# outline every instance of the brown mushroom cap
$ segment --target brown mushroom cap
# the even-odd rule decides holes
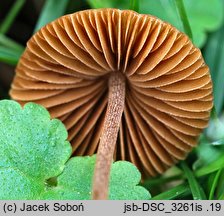
[[[198,48],[194,47],[188,37],[169,24],[149,15],[141,15],[129,10],[125,11],[114,9],[99,9],[97,10],[87,10],[64,16],[47,25],[37,32],[27,43],[27,47],[20,60],[16,69],[16,73],[10,93],[11,97],[22,104],[29,101],[33,101],[46,107],[50,112],[52,117],[61,119],[68,129],[69,137],[75,155],[90,155],[96,152],[102,130],[108,99],[108,78],[111,73],[118,72],[124,75],[126,83],[125,100],[125,107],[120,126],[115,155],[115,159],[130,160],[139,167],[145,175],[154,176],[164,171],[179,160],[185,159],[186,155],[197,143],[198,136],[207,125],[213,103],[211,78],[207,67]]]

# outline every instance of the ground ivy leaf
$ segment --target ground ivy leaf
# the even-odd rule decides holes
[[[70,159],[67,163],[65,168],[62,174],[58,177],[57,182],[57,186],[55,187],[49,188],[49,190],[44,194],[43,195],[43,199],[54,199],[75,200],[81,200],[90,199],[91,197],[91,183],[94,171],[95,157],[91,157],[85,156],[87,157],[74,157]]]
[[[41,106],[33,103],[28,103],[22,108],[17,102],[3,99],[0,103],[0,195],[0,199],[11,200],[42,199],[63,199],[72,200],[91,199],[91,188],[96,157],[95,156],[75,157],[68,160],[71,154],[71,146],[67,140],[67,132],[64,126],[59,120],[55,119],[51,120],[48,111]],[[128,162],[122,161],[112,164],[109,195],[109,199],[148,199],[151,197],[148,191],[141,186],[137,186],[140,180],[140,173],[134,165]]]
[[[46,188],[45,183],[48,178],[59,175],[63,171],[65,162],[68,160],[71,154],[71,146],[67,140],[67,132],[63,124],[57,119],[50,120],[50,116],[46,109],[34,103],[27,103],[23,108],[16,102],[8,100],[2,100],[0,103],[0,166],[0,199],[36,199],[38,194]]]
[[[34,179],[31,179],[31,178],[20,171],[15,169],[16,168],[0,168],[0,199],[3,200],[7,200],[34,199],[39,196],[39,195],[44,189],[44,183],[42,182],[38,182]]]
[[[143,187],[138,185],[141,178],[141,175],[137,168],[131,163],[126,161],[118,161],[113,164],[111,172],[110,187],[110,199],[114,200],[115,199],[126,200],[130,199],[135,200],[140,200],[138,199],[145,200],[150,199],[151,197],[148,191]]]
[[[64,171],[58,178],[57,186],[48,190],[44,195],[43,193],[43,199],[63,199],[67,200],[72,199],[76,199],[80,200],[87,199],[91,199],[91,184],[93,176],[94,168],[96,158],[94,154],[94,156],[79,157],[75,157],[69,160],[65,167]],[[114,163],[113,164],[111,170],[109,199],[114,200],[140,199],[143,200],[149,199],[151,197],[149,193],[144,187],[138,186],[141,177],[140,173],[137,169],[132,163],[124,161],[119,161]]]

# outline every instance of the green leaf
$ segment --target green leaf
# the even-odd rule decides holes
[[[27,103],[23,108],[16,102],[8,100],[0,101],[0,199],[80,199],[91,199],[91,187],[95,162],[95,156],[89,157],[75,157],[69,160],[71,153],[71,147],[67,139],[67,132],[64,126],[59,120],[55,119],[51,120],[49,114],[46,109],[39,105],[32,103]],[[128,162],[115,162],[112,166],[110,182],[110,190],[109,199],[150,199],[150,194],[146,189],[138,185],[141,177],[140,173],[134,165]]]
[[[91,185],[96,157],[94,156],[87,156],[85,157],[75,157],[69,160],[62,174],[58,178],[57,186],[53,188],[44,194],[42,198],[45,199],[76,199],[80,200],[87,199],[91,199]],[[130,199],[134,200],[139,199],[145,200],[150,198],[149,192],[144,188],[140,186],[136,186],[140,180],[140,173],[134,165],[129,162],[123,161],[119,161],[112,164],[110,182],[109,195],[109,199],[114,200],[126,200]]]
[[[188,17],[192,32],[195,44],[199,47],[201,47],[205,44],[207,31],[214,31],[220,27],[223,22],[223,0],[213,0],[211,4],[211,0],[184,0],[184,4],[186,9],[186,13]],[[141,0],[139,6],[139,13],[147,14],[151,14],[160,18],[161,19],[170,23],[179,29],[179,30],[184,31],[184,29],[178,15],[175,4],[170,0]],[[129,9],[129,4],[128,0],[123,1],[117,0],[87,0],[93,8],[101,8],[110,7],[124,9]]]
[[[50,116],[46,109],[34,103],[28,103],[22,108],[17,102],[6,100],[0,101],[0,170],[0,199],[35,199],[46,189],[46,180],[50,178],[58,175],[63,171],[65,162],[67,161],[71,154],[71,147],[68,141],[66,141],[67,136],[67,132],[63,124],[57,119],[50,120]]]
[[[46,0],[43,8],[39,17],[36,25],[35,28],[34,32],[38,31],[39,29],[48,23],[56,19],[65,14],[66,8],[68,4],[69,0]]]
[[[206,197],[204,192],[202,188],[195,177],[193,172],[190,169],[185,162],[182,161],[181,164],[181,166],[188,180],[194,200],[206,200]]]
[[[151,196],[147,190],[141,186],[138,186],[139,183],[141,178],[141,174],[140,173],[134,165],[129,162],[118,161],[113,164],[111,172],[110,185],[110,199],[114,200],[116,199],[125,200],[129,199],[134,200],[140,199],[143,200],[147,200],[151,198]]]

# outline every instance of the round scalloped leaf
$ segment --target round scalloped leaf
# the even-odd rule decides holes
[[[79,200],[84,199],[91,199],[91,187],[96,156],[88,157],[75,157],[69,160],[71,153],[71,146],[67,140],[67,132],[64,126],[59,120],[55,119],[51,120],[48,111],[41,106],[33,103],[28,103],[22,108],[17,102],[6,100],[0,101],[0,199],[8,200],[57,199]],[[140,173],[134,165],[128,162],[117,162],[112,165],[109,199],[149,199],[150,195],[148,191],[140,186],[136,186],[140,180]]]
[[[45,190],[46,180],[51,177],[59,175],[64,170],[64,165],[71,155],[71,146],[67,140],[67,132],[63,124],[57,119],[50,120],[50,116],[47,110],[41,106],[33,103],[28,103],[22,108],[17,102],[6,100],[0,101],[0,170],[0,199],[35,199],[39,194]]]
[[[49,114],[46,109],[39,105],[32,103],[28,103],[22,108],[17,102],[6,100],[0,101],[0,145],[1,149],[0,154],[0,199],[66,199],[78,200],[85,199],[91,199],[91,187],[96,157],[74,157],[67,162],[71,154],[71,146],[67,140],[67,132],[64,126],[59,120],[55,119],[51,120]],[[140,173],[134,165],[128,162],[117,162],[112,165],[110,187],[109,199],[149,199],[150,195],[148,191],[140,186],[136,186],[139,182],[141,177]]]
[[[43,195],[42,199],[58,199],[71,200],[69,199],[84,200],[91,199],[91,184],[93,176],[96,157],[95,156],[75,157],[69,160],[65,167],[64,171],[58,178],[57,182],[57,186],[50,189]],[[151,197],[148,191],[144,188],[138,185],[141,178],[141,175],[137,168],[131,163],[126,161],[119,161],[112,164],[110,180],[109,193],[109,199],[114,200],[147,200]]]

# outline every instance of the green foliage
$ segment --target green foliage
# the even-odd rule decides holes
[[[146,200],[150,198],[151,197],[147,190],[144,188],[140,186],[136,186],[139,182],[141,178],[141,175],[139,171],[131,163],[127,162],[118,161],[113,164],[111,172],[110,187],[110,199],[118,199],[122,200],[131,199],[135,200],[138,199]]]
[[[191,29],[188,18],[186,12],[185,7],[183,1],[184,0],[175,0],[176,6],[178,10],[178,12],[180,16],[182,23],[184,31],[189,37],[193,42],[193,37]]]
[[[214,102],[216,109],[218,115],[220,115],[222,110],[223,110],[224,100],[224,60],[223,62],[224,56],[224,24],[219,30],[209,35],[208,40],[204,49],[203,50],[204,58],[210,69],[211,74],[213,82],[213,88]]]
[[[206,196],[201,186],[197,180],[193,172],[192,171],[184,161],[182,163],[181,161],[181,166],[185,174],[189,184],[193,197],[194,200],[205,200],[206,198]]]
[[[66,166],[62,174],[58,177],[57,182],[57,186],[52,188],[45,193],[42,198],[45,199],[66,199],[64,200],[73,199],[78,200],[87,199],[91,199],[91,187],[93,174],[94,170],[95,160],[96,160],[95,156],[90,157],[86,156],[87,157],[75,157],[71,159],[67,162]],[[147,190],[140,186],[136,186],[140,180],[140,173],[133,164],[123,161],[118,161],[113,164],[111,172],[110,184],[109,199],[114,200],[126,200],[130,199],[135,200],[140,199],[145,200],[150,198],[150,194]]]
[[[223,22],[223,18],[222,7],[223,7],[222,0],[212,0],[212,4],[210,0],[184,0],[184,4],[186,9],[186,13],[189,19],[190,26],[193,34],[194,43],[199,47],[201,47],[205,44],[206,38],[206,31],[213,31],[219,28]],[[184,29],[177,14],[177,12],[174,4],[172,4],[173,0],[153,1],[155,0],[143,0],[141,6],[140,12],[145,13],[149,13],[159,17],[164,20],[169,22],[182,31],[184,31]]]
[[[69,2],[69,0],[48,0],[44,2],[46,3],[45,4],[42,10],[34,30],[35,32],[39,30],[42,27],[48,23],[56,19],[65,14],[65,11],[67,6]]]
[[[35,31],[47,23],[67,13],[73,13],[79,10],[86,9],[90,4],[92,8],[110,7],[124,9],[131,9],[142,13],[154,15],[172,24],[182,31],[186,32],[190,36],[188,28],[192,29],[194,43],[200,47],[207,63],[210,68],[213,84],[214,102],[218,117],[212,118],[208,128],[202,135],[199,141],[199,145],[190,153],[183,169],[178,168],[178,164],[163,175],[148,179],[140,187],[136,186],[140,179],[140,174],[134,166],[126,161],[113,163],[110,188],[110,199],[147,199],[151,196],[143,187],[147,188],[153,194],[152,199],[188,199],[200,197],[199,184],[209,199],[224,199],[224,123],[223,119],[224,97],[224,49],[223,0],[145,0],[63,0],[44,0],[44,5],[41,9],[36,25],[32,26]],[[12,101],[0,101],[0,199],[90,199],[91,185],[95,157],[76,157],[69,159],[72,149],[66,140],[67,133],[63,125],[57,120],[51,120],[47,110],[35,104],[27,104],[23,109],[16,103]],[[26,13],[27,7],[23,7],[25,0],[16,0],[0,23],[0,61],[12,65],[16,65],[24,49],[15,38],[11,39],[7,33],[10,28],[16,24],[15,20],[20,11]],[[4,85],[0,85],[0,98],[7,94]],[[177,5],[182,1],[186,13]],[[208,31],[212,33],[208,35],[208,40],[206,40]],[[28,33],[26,28],[23,33]]]
[[[18,14],[25,3],[25,0],[17,0],[13,5],[2,22],[0,24],[0,62],[4,62],[11,65],[16,65],[24,49],[22,46],[6,36],[5,35],[8,31],[13,23]]]
[[[88,0],[88,1],[92,8],[112,8],[127,9],[129,8],[130,0],[121,0],[123,1],[119,0]]]
[[[183,183],[183,184],[178,185],[166,191],[155,196],[150,199],[155,200],[167,200],[180,199],[185,197],[191,194],[191,191],[189,185],[187,183]]]
[[[200,169],[195,170],[195,175],[198,176],[198,177],[207,175],[212,173],[220,169],[224,168],[224,159],[223,152],[222,150],[222,155],[210,163],[201,167]]]
[[[193,167],[194,170],[199,170],[204,167],[204,168],[209,165],[213,163],[218,159],[222,158],[224,151],[224,145],[212,145],[210,141],[203,135],[202,135],[200,139],[200,144],[196,149],[197,156],[197,160],[194,162]]]
[[[207,129],[206,134],[209,138],[213,145],[223,145],[224,147],[224,124],[223,119],[219,118],[211,118],[210,120],[209,127]]]
[[[19,53],[14,52],[14,50],[4,47],[0,46],[0,61],[3,62],[4,62],[10,65],[16,65],[21,54]]]
[[[6,100],[0,101],[0,198],[1,199],[91,199],[91,185],[95,162],[95,156],[89,157],[75,157],[69,160],[71,153],[71,146],[67,140],[67,132],[64,126],[59,120],[55,119],[51,120],[49,114],[46,109],[39,105],[32,103],[28,103],[22,108],[17,102]],[[136,167],[128,162],[115,162],[112,166],[110,185],[110,199],[149,199],[150,195],[148,191],[140,186],[136,186],[140,180],[140,174]]]
[[[7,33],[7,32],[11,26],[16,17],[21,9],[25,3],[25,0],[16,0],[15,2],[9,11],[3,22],[1,23],[0,28],[0,33],[2,34]]]
[[[150,179],[143,183],[143,186],[149,189],[153,193],[152,188],[158,188],[162,191],[156,191],[154,196],[152,196],[152,199],[160,200],[163,199],[206,199],[207,196],[210,199],[223,199],[224,189],[223,179],[224,177],[224,145],[212,145],[211,143],[205,135],[202,135],[199,141],[200,144],[194,150],[189,156],[188,160],[185,162],[181,162],[182,171],[181,171],[174,167],[170,169],[164,174],[158,177]],[[193,169],[189,168],[193,158],[197,159],[193,163]]]
[[[223,19],[223,14],[222,12],[223,4],[222,0],[213,0],[211,4],[211,0],[184,0],[184,4],[186,9],[186,13],[189,19],[190,24],[193,34],[194,42],[198,47],[202,47],[205,43],[206,39],[206,31],[213,31],[217,29],[221,26]],[[151,14],[156,16],[165,21],[169,22],[179,29],[179,30],[184,31],[184,28],[180,20],[174,0],[140,0],[139,9],[139,13]],[[89,0],[90,5],[95,8],[107,7],[111,7],[123,9],[128,9],[128,5],[127,1],[113,0]]]
[[[220,129],[220,127],[215,127],[210,125],[210,126],[208,130],[210,132],[206,134],[210,134],[214,135],[209,137],[210,141],[206,137],[205,135],[202,135],[200,140],[200,144],[196,149],[197,157],[198,159],[194,162],[193,166],[194,174],[195,175],[197,179],[204,179],[204,189],[207,194],[208,199],[219,199],[224,193],[223,177],[224,177],[223,173],[224,169],[224,146],[222,142],[221,144],[222,139],[219,139],[221,135],[223,136],[224,134],[219,133],[221,130],[216,131],[216,129]],[[211,119],[211,122],[216,121],[218,121],[218,119]]]
[[[66,162],[71,154],[71,147],[68,141],[66,141],[67,136],[67,132],[63,124],[57,119],[50,120],[50,116],[46,109],[33,103],[27,103],[22,110],[21,106],[17,103],[13,101],[4,100],[0,102],[0,143],[1,147],[0,156],[0,199],[30,199],[37,198],[45,189],[45,183],[47,179],[58,175],[63,171],[65,162]]]
[[[139,0],[130,0],[130,4],[129,9],[131,10],[135,10],[133,11],[139,12]]]
[[[21,55],[24,50],[24,47],[17,43],[11,39],[0,33],[0,61],[12,65],[16,65]]]
[[[217,196],[217,199],[222,200],[224,200],[224,186],[223,182],[224,176],[224,169],[222,169],[221,174],[220,174],[216,189],[216,197],[214,197],[215,200]]]
[[[219,169],[216,173],[213,180],[211,187],[211,189],[209,195],[209,200],[210,200],[214,199],[214,195],[215,191],[216,188],[220,177],[222,172],[222,169]]]

